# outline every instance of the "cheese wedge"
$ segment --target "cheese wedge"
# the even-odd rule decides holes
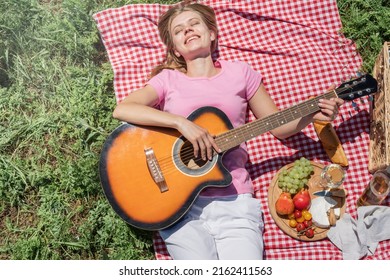
[[[312,215],[312,220],[314,225],[321,228],[329,228],[330,224],[328,216],[328,212],[330,208],[335,206],[337,203],[335,200],[330,197],[318,197],[311,200],[310,212]],[[336,214],[336,216],[340,216],[339,212]]]

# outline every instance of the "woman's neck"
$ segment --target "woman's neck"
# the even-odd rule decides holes
[[[219,73],[220,69],[221,68],[216,68],[212,59],[211,56],[209,56],[205,58],[197,58],[193,60],[187,61],[187,71],[186,75],[190,77],[210,77],[214,76]]]

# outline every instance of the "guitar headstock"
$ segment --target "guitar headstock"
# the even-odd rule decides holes
[[[350,101],[361,97],[366,96],[373,94],[377,92],[377,82],[375,78],[368,74],[364,74],[364,75],[346,82],[342,83],[335,91],[337,93],[338,97],[344,100]]]

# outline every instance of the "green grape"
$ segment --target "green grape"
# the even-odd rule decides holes
[[[310,176],[314,172],[314,168],[309,160],[303,157],[299,159],[295,160],[291,168],[287,170],[288,169],[283,168],[279,174],[278,181],[278,186],[284,191],[293,194],[297,193],[301,189],[307,184]]]

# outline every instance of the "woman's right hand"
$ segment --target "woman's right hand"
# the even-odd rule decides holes
[[[183,117],[180,117],[177,125],[177,129],[186,139],[192,143],[194,151],[194,156],[197,157],[200,155],[203,160],[211,160],[213,156],[213,150],[218,151],[216,152],[221,152],[215,141],[214,137],[209,133],[207,129],[206,129]]]

